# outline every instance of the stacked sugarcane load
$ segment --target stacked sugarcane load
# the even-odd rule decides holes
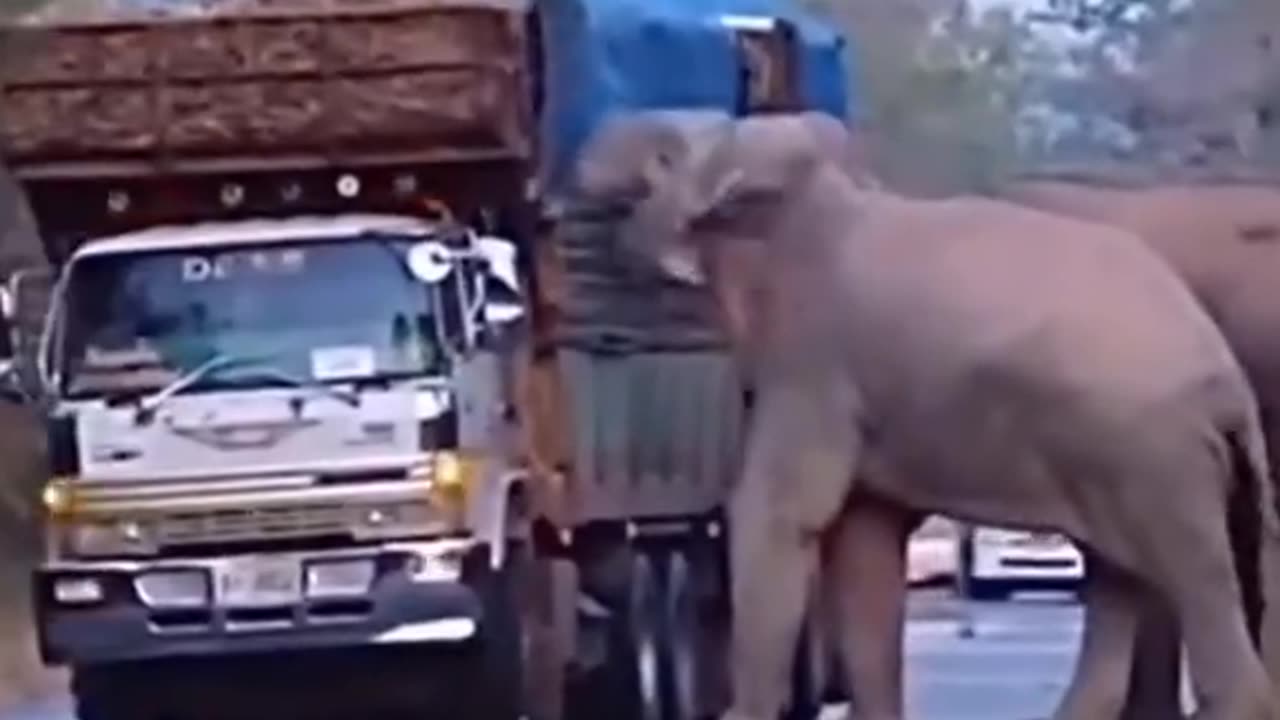
[[[475,152],[525,154],[529,143],[523,108],[525,43],[522,8],[504,0],[61,0],[0,26],[0,46],[9,49],[0,68],[0,153],[13,163],[122,158],[171,159],[198,156],[355,152],[408,152],[465,155]]]

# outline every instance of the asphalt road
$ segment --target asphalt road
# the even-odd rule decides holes
[[[1062,692],[1073,662],[1081,623],[1080,606],[1060,596],[1024,597],[1001,603],[961,604],[943,590],[924,590],[912,594],[911,620],[907,633],[907,666],[905,676],[909,718],[916,720],[1031,720],[1048,717]],[[72,720],[66,698],[59,698],[0,716],[0,720]],[[830,708],[823,719],[844,717],[838,708]],[[972,629],[972,636],[964,632],[966,624]]]
[[[1074,600],[1061,595],[1027,596],[1000,603],[961,603],[940,592],[917,592],[913,598],[912,620],[907,629],[905,678],[908,718],[923,720],[1031,720],[1050,717],[1072,671],[1082,622],[1082,609]]]

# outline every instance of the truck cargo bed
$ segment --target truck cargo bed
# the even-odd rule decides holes
[[[717,319],[712,294],[704,288],[682,287],[640,267],[617,242],[617,216],[583,203],[569,203],[550,237],[546,263],[554,267],[555,289],[544,288],[555,319],[547,334],[559,379],[561,412],[543,416],[561,432],[561,459],[570,469],[560,521],[570,526],[609,521],[700,516],[718,509],[737,476],[746,413],[743,382]]]
[[[531,150],[531,123],[525,103],[525,41],[522,9],[462,0],[382,0],[346,3],[292,3],[292,7],[241,7],[191,16],[46,23],[0,27],[0,43],[24,49],[0,69],[0,155],[23,177],[64,177],[250,170],[260,166],[312,167],[339,164],[526,158]]]

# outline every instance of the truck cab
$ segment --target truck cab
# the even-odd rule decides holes
[[[490,625],[509,631],[499,613],[516,611],[499,580],[513,526],[507,503],[525,479],[507,450],[500,348],[506,328],[522,314],[513,245],[448,218],[386,213],[339,212],[159,225],[83,241],[51,275],[32,271],[15,276],[2,295],[15,344],[35,350],[3,362],[11,390],[27,369],[45,408],[51,477],[42,494],[47,521],[46,554],[36,573],[37,630],[45,662],[71,665],[83,716],[138,717],[143,696],[116,670],[176,659],[396,645],[474,647],[484,683],[486,667],[510,668],[512,643],[485,643]],[[43,316],[34,337],[26,337],[24,317]]]

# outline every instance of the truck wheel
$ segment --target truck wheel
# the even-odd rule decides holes
[[[463,699],[466,706],[461,716],[470,720],[519,720],[524,714],[524,674],[526,641],[521,614],[521,580],[527,565],[526,544],[514,541],[509,548],[502,568],[484,570],[482,586],[483,617],[470,675],[469,690]]]
[[[145,700],[148,696],[143,690],[146,686],[133,681],[131,674],[119,668],[77,668],[73,671],[70,683],[74,702],[75,717],[79,720],[154,720],[160,716]]]
[[[699,650],[702,632],[692,564],[685,553],[678,550],[670,553],[665,597],[664,648],[664,663],[670,720],[695,720],[700,717],[700,686]]]
[[[663,720],[661,668],[662,662],[661,624],[663,597],[652,559],[647,553],[636,552],[633,558],[627,624],[631,666],[630,670],[637,720]]]

